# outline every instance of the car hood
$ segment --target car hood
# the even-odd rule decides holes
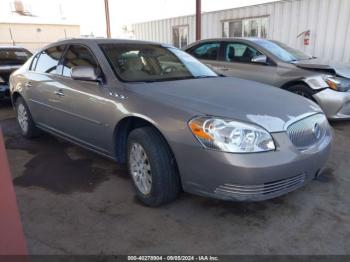
[[[283,90],[270,86],[251,81],[228,77],[221,77],[217,78],[199,79],[138,84],[133,84],[133,90],[145,97],[182,109],[190,110],[196,115],[209,115],[225,117],[246,122],[256,123],[271,132],[280,132],[285,130],[286,124],[297,120],[307,115],[322,111],[316,104],[304,98]]]
[[[350,64],[343,63],[331,62],[319,59],[313,59],[309,60],[305,60],[294,62],[295,65],[301,68],[317,70],[323,70],[331,72],[333,72],[338,75],[346,78],[350,78]]]

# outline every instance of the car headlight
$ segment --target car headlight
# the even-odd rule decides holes
[[[189,126],[192,132],[205,148],[234,153],[244,153],[261,152],[275,150],[275,144],[270,134],[265,130],[257,125],[245,123],[224,118],[214,117],[200,117],[192,119],[189,123]]]
[[[343,78],[332,76],[326,76],[324,79],[325,81],[331,89],[342,92],[345,92],[349,90],[350,88],[350,80],[347,80]]]

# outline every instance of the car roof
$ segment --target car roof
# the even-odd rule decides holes
[[[89,44],[87,43],[107,44],[148,44],[161,45],[161,43],[154,42],[150,41],[137,40],[127,39],[107,38],[69,38],[71,39],[66,39],[52,43],[51,45],[67,44],[72,43],[84,43]]]
[[[223,42],[230,41],[239,40],[250,41],[263,40],[267,40],[265,39],[253,37],[224,37],[226,38],[222,37],[224,38],[212,38],[200,40],[201,41],[225,41]]]
[[[270,41],[272,40],[262,38],[252,37],[230,37],[226,38],[222,37],[224,38],[213,38],[203,39],[195,42],[189,45],[184,48],[186,50],[196,45],[201,43],[216,42],[230,42],[234,41],[247,42],[254,42],[263,40],[264,41]]]
[[[0,45],[0,49],[23,49],[28,50],[26,48],[19,46],[10,46]]]
[[[88,45],[92,43],[99,44],[141,44],[156,45],[160,46],[169,47],[169,45],[164,44],[156,42],[139,40],[127,39],[107,38],[85,37],[81,37],[83,38],[71,38],[57,41],[52,43],[37,50],[36,53],[40,52],[48,48],[60,45],[75,44],[83,44]]]

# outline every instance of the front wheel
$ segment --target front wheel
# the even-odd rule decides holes
[[[134,184],[138,198],[145,204],[149,206],[158,206],[176,199],[180,191],[180,181],[174,157],[173,156],[168,145],[158,131],[151,127],[145,127],[133,130],[128,137],[127,158],[128,170]]]
[[[27,138],[31,138],[36,137],[39,133],[39,131],[37,127],[36,127],[29,110],[23,98],[19,97],[16,101],[15,105],[16,111],[16,115],[18,123],[19,124],[22,135]]]

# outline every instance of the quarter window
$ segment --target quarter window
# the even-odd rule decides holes
[[[65,47],[65,46],[61,45],[63,46],[57,46],[49,48],[41,52],[40,55],[36,64],[35,71],[38,72],[43,73],[60,74],[57,69],[59,61],[64,51]]]
[[[253,57],[260,55],[262,55],[260,52],[253,48],[245,44],[239,43],[231,43],[227,45],[225,53],[225,60],[229,62],[239,62],[250,63]]]
[[[38,59],[38,58],[40,54],[36,54],[38,55],[35,55],[31,63],[30,70],[33,70],[34,72]]]
[[[94,57],[87,47],[86,49],[86,47],[79,45],[71,45],[65,55],[63,65],[63,76],[70,77],[71,77],[71,70],[73,67],[80,66],[89,66],[95,68],[96,71],[98,71],[98,66],[96,61]]]
[[[191,54],[197,58],[199,59],[208,60],[217,60],[220,48],[220,44],[218,43],[206,43],[208,44],[203,44],[196,48],[191,51]]]

